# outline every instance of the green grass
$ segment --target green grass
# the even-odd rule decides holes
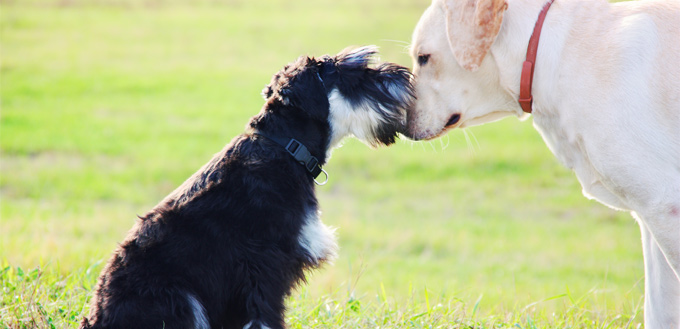
[[[336,52],[350,45],[376,44],[381,47],[383,60],[411,63],[405,51],[413,27],[430,0],[263,1],[209,0],[188,3],[158,0],[138,1],[28,1],[0,2],[0,35],[2,62],[0,68],[0,260],[1,264],[0,328],[74,327],[87,310],[87,299],[103,263],[138,215],[144,213],[219,151],[263,105],[259,92],[277,70],[301,54],[319,55]],[[311,274],[309,284],[289,299],[288,323],[294,328],[500,328],[622,328],[639,326],[642,319],[643,268],[638,229],[631,217],[583,198],[575,176],[556,162],[528,121],[507,120],[450,134],[444,139],[428,143],[399,142],[395,147],[373,150],[352,139],[335,152],[327,168],[331,182],[317,189],[326,223],[338,228],[341,251],[337,262]]]

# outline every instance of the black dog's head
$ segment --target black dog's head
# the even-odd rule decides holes
[[[352,135],[371,146],[388,145],[395,142],[397,135],[405,126],[406,111],[413,99],[413,92],[410,72],[405,68],[389,62],[375,66],[371,65],[377,53],[377,47],[363,47],[351,50],[346,50],[334,56],[324,56],[320,58],[301,57],[295,62],[286,66],[272,78],[271,83],[262,91],[267,103],[264,110],[286,112],[288,116],[302,117],[310,122],[307,126],[311,129],[314,123],[327,127],[325,135],[325,149],[336,147],[344,137]]]

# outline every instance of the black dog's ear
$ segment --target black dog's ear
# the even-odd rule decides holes
[[[308,112],[315,109],[328,109],[329,105],[327,92],[316,67],[308,67],[303,70],[292,77],[287,85],[279,91],[282,98],[288,105],[297,107]]]
[[[263,89],[263,96],[267,99],[273,97],[277,98],[283,105],[297,108],[302,110],[315,119],[326,120],[328,115],[329,105],[327,94],[324,84],[319,74],[318,68],[314,59],[303,56],[299,58],[296,62],[286,67],[272,78],[272,82]]]

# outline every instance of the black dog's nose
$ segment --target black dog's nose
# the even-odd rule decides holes
[[[460,119],[460,114],[457,113],[452,115],[446,124],[446,127],[448,127],[457,123]]]

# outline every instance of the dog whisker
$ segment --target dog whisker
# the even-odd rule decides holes
[[[410,52],[411,47],[411,43],[406,41],[389,39],[381,39],[381,41],[390,42],[403,45],[402,46],[401,49],[399,52],[401,54],[407,54],[407,56]]]
[[[381,41],[397,43],[398,44],[410,45],[410,42],[405,41],[401,40],[389,39],[381,39]]]
[[[444,143],[444,138],[440,138],[439,140],[442,151],[446,150],[448,147],[450,143],[450,137],[448,133],[445,137],[446,137],[446,143]]]
[[[470,134],[471,135],[472,135],[476,143],[477,141],[472,132],[471,131],[469,136],[468,134],[468,130],[466,129],[462,129],[468,148],[468,150],[471,154],[476,155],[476,151],[474,146],[471,142]]]
[[[438,153],[438,151],[435,145],[434,141],[430,140],[429,142],[428,140],[428,144],[432,149],[435,153]]]

